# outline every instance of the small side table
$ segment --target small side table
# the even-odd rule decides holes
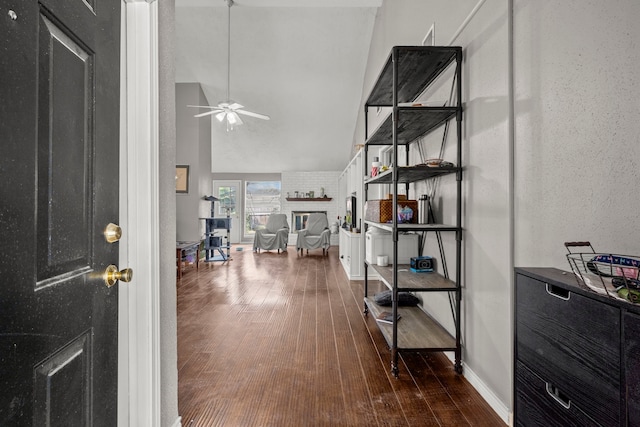
[[[195,262],[196,267],[197,271],[199,267],[199,249],[202,241],[194,241],[190,242],[180,241],[176,241],[176,252],[177,274],[177,278],[180,279],[182,278],[183,266],[186,263]]]

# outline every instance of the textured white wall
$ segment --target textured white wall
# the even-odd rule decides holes
[[[462,46],[464,51],[463,86],[464,119],[463,124],[463,164],[465,168],[463,178],[463,261],[462,274],[463,296],[463,358],[465,365],[482,383],[481,391],[502,417],[509,406],[512,386],[508,373],[511,369],[511,301],[510,198],[510,189],[508,53],[508,8],[505,0],[487,0],[452,44]],[[444,223],[452,223],[454,216],[455,179],[450,177],[442,183],[440,191],[442,198],[442,215]],[[448,245],[450,271],[452,267],[454,243]],[[452,128],[449,132],[450,138],[454,133]],[[448,152],[454,148],[447,144]],[[447,314],[440,308],[441,316]]]
[[[504,0],[487,0],[452,44],[462,46],[464,54],[463,83],[464,118],[463,125],[463,164],[465,168],[463,184],[463,265],[461,282],[463,286],[463,360],[466,375],[502,417],[507,418],[510,404],[511,384],[509,373],[511,369],[511,281],[509,171],[508,12],[508,2]],[[446,46],[479,1],[450,2],[442,0],[400,0],[385,3],[377,17],[366,76],[364,96],[368,96],[370,88],[392,46],[406,44],[419,45],[433,21],[436,28],[436,44]],[[439,180],[434,205],[440,223],[455,223],[456,180],[453,175]],[[424,303],[425,308],[453,332],[453,323],[448,301],[445,295],[429,294]],[[437,157],[444,130],[440,129],[421,141],[426,158]],[[443,232],[449,274],[455,278],[455,235]],[[411,199],[430,192],[433,181],[414,184],[410,190]],[[454,120],[451,125],[445,158],[455,163],[454,143],[455,127]],[[439,257],[435,238],[430,234],[423,254]],[[448,99],[451,82],[447,82],[433,92],[435,99]],[[370,130],[380,120],[370,113]],[[420,159],[416,151],[411,152],[412,163]]]
[[[177,335],[175,260],[175,252],[173,248],[176,226],[175,170],[176,132],[174,49],[174,1],[165,1],[158,4],[158,27],[162,29],[158,34],[158,38],[159,126],[159,200],[159,224],[162,231],[158,237],[160,252],[160,281],[159,285],[160,299],[160,358],[161,382],[158,386],[160,395],[161,427],[174,426],[179,419],[178,408]]]
[[[638,255],[640,251],[640,200],[637,193],[640,180],[640,85],[638,81],[640,28],[636,23],[640,13],[640,3],[635,0],[585,1],[515,0],[514,25],[515,61],[515,112],[516,116],[515,187],[516,207],[515,266],[552,266],[568,270],[563,242],[574,240],[589,240],[596,250]]]
[[[454,43],[464,47],[465,65],[463,70],[464,112],[464,267],[463,271],[464,363],[484,387],[483,394],[501,414],[511,406],[511,312],[512,266],[553,266],[568,270],[563,242],[571,240],[590,240],[598,250],[634,254],[640,253],[636,226],[640,217],[636,186],[639,180],[640,87],[635,76],[640,60],[634,53],[640,33],[633,20],[640,15],[640,4],[631,0],[603,1],[540,1],[514,0],[514,140],[510,140],[508,1],[487,0]],[[421,20],[431,21],[426,11],[450,9],[437,0],[414,3],[407,0],[392,3],[394,8],[410,8],[415,18],[385,7],[380,9],[369,58],[364,96],[392,45],[407,43],[407,28],[416,28]],[[451,221],[455,181],[441,180],[435,206],[443,222]],[[451,326],[445,303],[435,298],[425,304],[444,323]],[[445,31],[436,19],[436,29],[453,34],[459,23],[450,21]],[[447,258],[451,269],[453,242],[446,242]],[[428,191],[423,183],[412,189],[414,196]],[[423,144],[430,146],[439,135],[431,135]],[[514,199],[515,217],[510,217],[510,198]],[[430,241],[424,253],[436,250]],[[417,30],[412,44],[419,44]],[[510,166],[515,172],[511,183]],[[513,161],[509,150],[513,142]]]
[[[435,22],[436,45],[446,45],[478,0],[457,0],[453,2],[446,0],[386,0],[379,9],[376,17],[363,84],[363,99],[360,104],[353,143],[352,156],[357,152],[355,145],[363,143],[365,136],[363,107],[373,85],[390,53],[392,47],[398,45],[420,45],[431,26]],[[384,117],[383,113],[376,117],[375,111],[371,111],[369,117],[369,129],[373,130]]]

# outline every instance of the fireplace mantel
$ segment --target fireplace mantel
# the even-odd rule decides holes
[[[293,198],[287,197],[286,199],[287,201],[302,202],[312,201],[315,202],[320,202],[324,201],[327,202],[332,200],[333,199],[329,197],[317,198]]]

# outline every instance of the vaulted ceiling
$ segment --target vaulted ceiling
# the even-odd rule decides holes
[[[363,81],[377,8],[383,0],[237,0],[231,9],[230,97],[248,110],[269,115],[269,122],[242,115],[244,125],[230,132],[214,119],[212,129],[212,142],[214,151],[213,172],[263,173],[289,171],[322,171],[343,169],[349,160],[354,142],[355,123],[361,104]],[[225,0],[176,0],[176,82],[200,82],[210,106],[225,100],[227,91],[227,20],[228,8]],[[189,109],[194,115],[200,111]]]

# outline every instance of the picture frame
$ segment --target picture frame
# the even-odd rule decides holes
[[[176,193],[188,193],[189,189],[189,165],[176,165],[176,173],[175,177],[176,185]]]

